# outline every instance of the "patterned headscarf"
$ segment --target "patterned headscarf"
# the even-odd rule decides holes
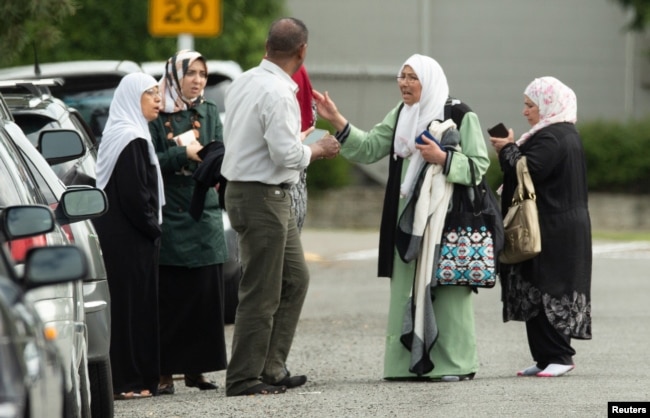
[[[167,60],[165,67],[165,72],[159,83],[162,100],[162,111],[166,113],[173,113],[188,109],[203,101],[204,92],[202,90],[198,98],[191,100],[182,96],[181,85],[181,81],[190,65],[196,60],[200,59],[207,65],[202,55],[195,51],[185,50],[181,50]]]
[[[526,88],[524,94],[534,103],[538,106],[540,119],[530,130],[525,133],[516,141],[517,145],[525,143],[528,138],[541,129],[547,126],[555,123],[566,122],[575,123],[577,119],[577,101],[575,92],[556,78],[548,76],[534,79]]]
[[[101,189],[105,188],[109,181],[119,157],[126,146],[132,141],[138,138],[146,139],[149,152],[149,163],[155,166],[158,174],[159,220],[162,224],[162,213],[161,209],[165,202],[164,192],[159,162],[152,141],[147,119],[143,115],[141,100],[145,90],[156,86],[158,82],[151,76],[144,73],[132,73],[123,77],[115,91],[114,96],[110,105],[108,119],[104,129],[98,152],[96,168],[96,186]]]

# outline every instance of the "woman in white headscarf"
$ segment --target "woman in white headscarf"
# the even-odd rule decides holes
[[[577,118],[577,101],[574,91],[554,77],[541,77],[533,80],[525,89],[523,115],[532,127],[515,142],[512,128],[506,138],[490,138],[498,154],[504,177],[502,196],[502,208],[504,215],[510,205],[517,184],[516,163],[522,156],[526,156],[528,168],[535,188],[542,244],[541,254],[517,265],[502,265],[503,309],[504,320],[525,321],[529,347],[535,364],[517,372],[521,376],[558,377],[574,369],[573,357],[575,352],[571,345],[571,338],[591,339],[591,303],[590,298],[592,259],[592,247],[585,158],[581,138],[575,126]]]
[[[147,124],[158,116],[161,101],[156,79],[143,73],[134,73],[124,77],[117,88],[109,110],[109,115],[98,152],[97,167],[97,186],[105,191],[109,204],[108,212],[94,221],[104,257],[111,298],[111,333],[110,356],[115,399],[132,399],[151,396],[156,393],[159,373],[158,316],[158,262],[162,215],[161,209],[164,204],[162,176]]]
[[[217,385],[203,374],[226,369],[227,363],[224,329],[224,295],[223,264],[228,256],[224,233],[222,210],[215,187],[210,187],[201,198],[205,204],[196,219],[192,216],[192,200],[197,182],[193,176],[201,163],[198,151],[213,141],[222,142],[222,125],[216,104],[203,96],[208,76],[206,59],[197,51],[181,50],[167,60],[164,75],[159,82],[162,95],[162,110],[158,118],[149,125],[165,184],[166,205],[163,211],[162,239],[159,264],[160,286],[159,298],[160,306],[161,372],[159,393],[170,395],[175,392],[173,374],[184,375],[184,385],[202,390],[217,390]]]
[[[337,130],[337,138],[342,143],[340,155],[354,162],[368,164],[390,155],[389,172],[380,232],[378,276],[391,278],[391,293],[384,365],[384,378],[390,380],[432,380],[455,381],[471,379],[478,370],[478,360],[475,334],[472,295],[470,288],[458,286],[422,286],[430,296],[420,296],[421,305],[416,307],[419,317],[429,318],[424,328],[405,330],[405,319],[411,320],[412,295],[416,276],[416,260],[406,263],[397,255],[395,231],[398,220],[414,187],[421,168],[427,164],[434,165],[446,178],[446,182],[471,185],[470,158],[478,170],[477,179],[481,178],[490,164],[478,117],[464,104],[449,98],[449,90],[444,72],[438,63],[430,57],[416,54],[408,58],[398,72],[397,81],[402,101],[385,116],[384,120],[366,132],[352,125],[341,115],[328,94],[314,92],[319,116],[331,122]],[[424,144],[416,144],[415,140],[434,120],[454,119],[452,125],[458,128],[462,152],[441,149],[436,143],[423,137]]]

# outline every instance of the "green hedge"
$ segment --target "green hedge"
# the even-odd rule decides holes
[[[586,156],[588,173],[588,186],[591,191],[650,194],[650,118],[640,120],[630,121],[625,123],[602,121],[579,123],[578,128],[582,137]]]
[[[591,192],[650,194],[650,118],[625,123],[599,120],[581,123],[576,125],[581,135],[586,158],[588,187]],[[492,156],[490,166],[487,174],[488,182],[494,190],[501,184],[502,175],[496,156]]]

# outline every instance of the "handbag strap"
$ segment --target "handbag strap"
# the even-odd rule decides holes
[[[475,170],[475,164],[472,159],[468,157],[468,161],[470,169],[471,177],[471,186],[474,192],[473,200],[472,202],[474,215],[477,216],[481,214],[483,208],[484,198],[483,194],[482,194],[478,184],[477,185]]]
[[[535,189],[528,169],[526,156],[522,156],[517,162],[516,168],[518,183],[517,189],[517,193],[513,197],[513,204],[516,198],[520,201],[526,199],[530,199],[535,200],[536,198]]]
[[[475,216],[479,216],[482,212],[485,197],[476,181],[475,163],[469,157],[468,159],[471,177],[471,185],[467,186],[458,183],[454,184],[454,189],[452,199],[452,208],[455,208],[455,211],[468,212],[472,212]]]

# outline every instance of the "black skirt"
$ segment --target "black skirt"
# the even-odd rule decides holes
[[[190,268],[175,266],[159,266],[160,365],[161,375],[184,374],[198,374],[226,369],[227,357],[224,332],[223,302],[224,288],[221,264],[217,264],[195,268]]]

